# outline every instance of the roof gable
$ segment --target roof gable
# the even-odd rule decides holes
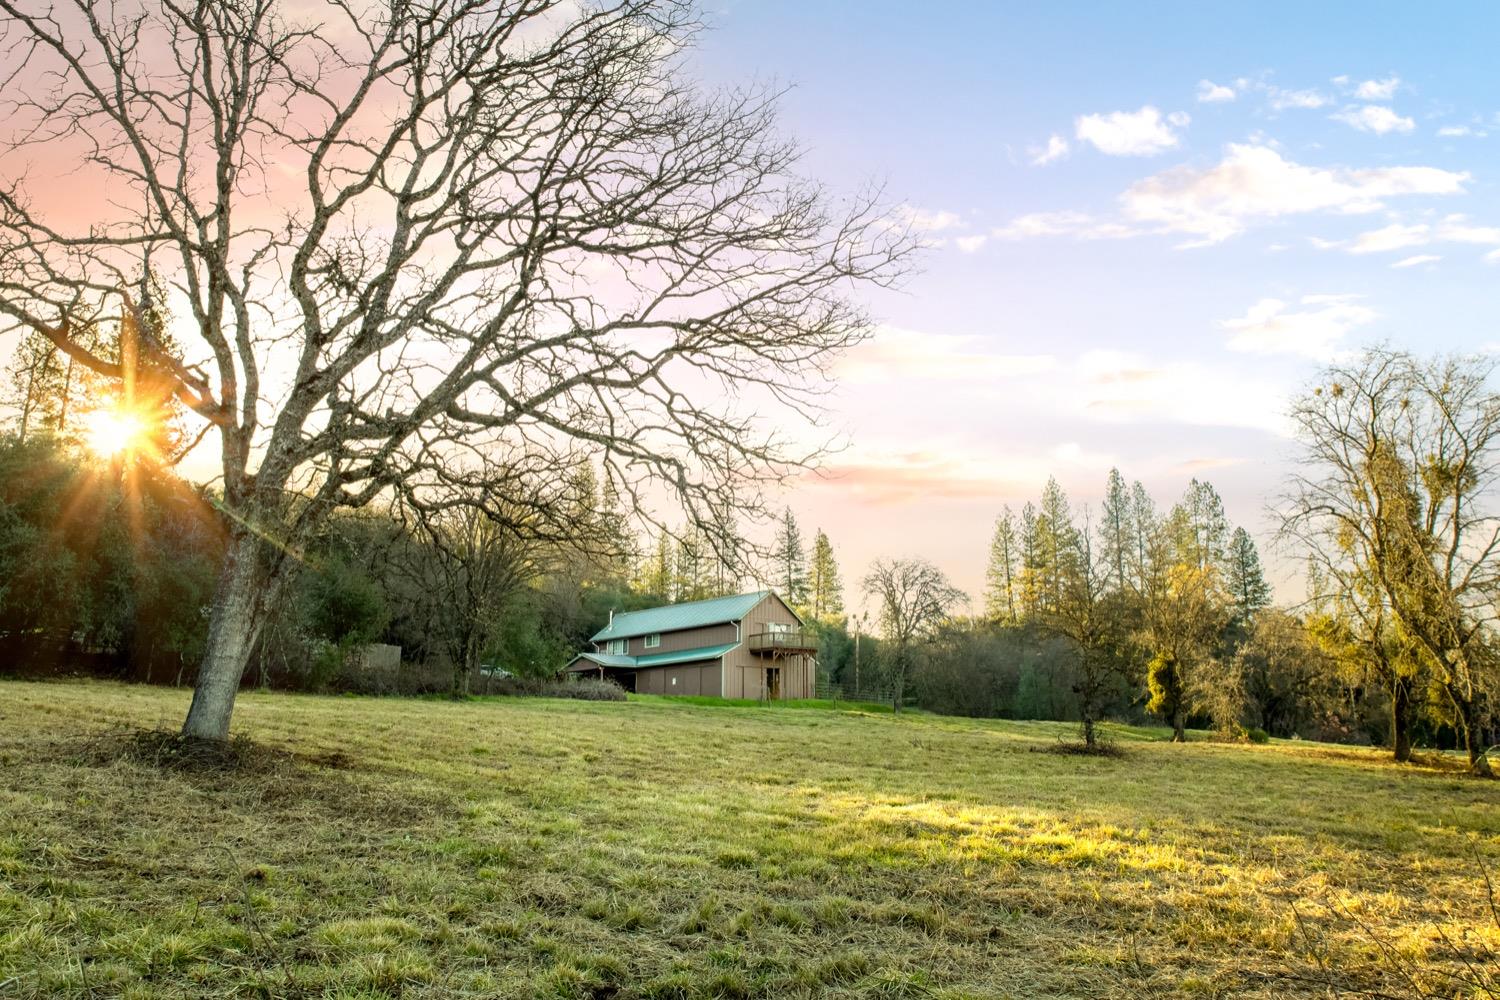
[[[741,620],[772,592],[763,590],[755,592],[671,605],[655,608],[615,614],[611,623],[592,637],[594,642],[717,625]]]

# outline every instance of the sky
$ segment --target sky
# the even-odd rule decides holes
[[[1493,58],[1500,6],[1488,4],[998,4],[736,0],[713,9],[692,68],[709,85],[783,85],[782,125],[806,147],[802,169],[841,195],[873,182],[928,243],[920,272],[897,292],[869,295],[877,335],[847,359],[828,398],[829,426],[844,430],[845,448],[785,498],[808,536],[819,526],[831,536],[850,590],[876,556],[925,556],[936,563],[981,606],[988,537],[1003,506],[1018,510],[1054,474],[1078,507],[1097,505],[1112,465],[1169,505],[1196,475],[1218,486],[1231,519],[1258,536],[1280,598],[1300,597],[1297,558],[1271,549],[1272,506],[1297,449],[1284,416],[1288,401],[1328,361],[1380,341],[1425,352],[1487,350],[1500,341],[1500,65]]]
[[[851,596],[875,557],[931,558],[981,606],[988,537],[1002,508],[1017,510],[1055,475],[1078,509],[1097,505],[1110,467],[1145,485],[1165,508],[1198,476],[1219,488],[1231,519],[1256,534],[1281,599],[1300,598],[1299,559],[1271,549],[1272,506],[1298,449],[1285,419],[1288,401],[1328,361],[1379,341],[1423,351],[1487,351],[1500,345],[1500,65],[1493,57],[1500,4],[1046,4],[800,0],[706,0],[708,27],[685,59],[704,85],[783,87],[781,126],[806,149],[801,168],[839,199],[878,184],[893,213],[925,241],[920,270],[897,291],[864,293],[876,335],[840,363],[818,434],[833,430],[845,446],[784,496],[809,540],[817,527],[830,534]],[[63,221],[88,221],[98,208],[72,178],[61,184]]]

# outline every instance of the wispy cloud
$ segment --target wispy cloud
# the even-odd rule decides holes
[[[1300,311],[1280,299],[1264,298],[1252,305],[1243,318],[1221,321],[1221,327],[1232,335],[1226,344],[1231,350],[1260,354],[1293,354],[1321,360],[1331,357],[1339,343],[1349,332],[1378,318],[1377,311],[1357,303],[1358,295],[1307,295],[1300,300]]]
[[[1436,263],[1442,259],[1441,255],[1423,254],[1403,258],[1391,264],[1390,267],[1394,269],[1402,269],[1432,263]]]
[[[1436,223],[1393,224],[1361,233],[1347,241],[1314,240],[1314,244],[1324,249],[1342,249],[1354,254],[1366,254],[1387,252],[1439,243],[1455,243],[1484,246],[1500,246],[1500,227],[1473,224],[1466,215],[1452,213]]]
[[[1017,217],[1008,224],[992,231],[991,235],[997,239],[1016,240],[1037,237],[1068,236],[1086,240],[1127,238],[1141,234],[1139,230],[1115,221],[1099,219],[1087,213],[1067,211],[1034,213]]]
[[[1267,100],[1272,110],[1277,111],[1292,109],[1315,110],[1326,106],[1331,103],[1330,98],[1313,89],[1295,90],[1288,90],[1273,86],[1266,86]]]
[[[1186,127],[1190,122],[1190,116],[1182,111],[1164,115],[1155,107],[1147,105],[1134,112],[1123,111],[1080,116],[1075,122],[1075,134],[1078,141],[1088,142],[1107,155],[1120,156],[1149,156],[1158,154],[1179,145],[1180,140],[1176,130]]]
[[[1196,97],[1199,103],[1222,103],[1235,101],[1237,94],[1235,87],[1217,84],[1205,79],[1199,81]]]
[[[1053,162],[1066,156],[1070,150],[1070,145],[1064,137],[1053,133],[1044,147],[1036,147],[1028,150],[1033,165],[1042,166]]]
[[[1462,193],[1471,175],[1432,167],[1389,167],[1360,169],[1312,167],[1295,163],[1268,146],[1231,144],[1222,162],[1208,169],[1179,166],[1136,182],[1120,198],[1127,219],[1196,237],[1192,245],[1219,242],[1241,233],[1253,222],[1292,215],[1322,212],[1359,213],[1380,210],[1388,198],[1415,195],[1448,195]]]
[[[1402,83],[1398,76],[1393,75],[1385,80],[1367,80],[1362,82],[1356,87],[1354,92],[1356,97],[1361,100],[1372,101],[1388,101],[1392,99]]]
[[[954,242],[960,251],[967,254],[975,253],[983,247],[988,240],[988,236],[981,234],[976,234],[956,237]]]
[[[985,350],[984,341],[978,337],[924,332],[882,325],[871,340],[850,351],[841,362],[839,377],[845,382],[867,384],[914,380],[947,381],[986,381],[1045,373],[1056,367],[1056,358],[1045,354],[1006,354]]]
[[[1348,109],[1331,117],[1361,131],[1382,135],[1394,132],[1401,133],[1411,132],[1416,125],[1413,119],[1399,115],[1390,108],[1382,105],[1371,104]]]
[[[1487,136],[1487,132],[1468,125],[1461,125],[1453,126],[1441,126],[1437,131],[1437,136],[1446,138],[1469,137],[1482,138]]]

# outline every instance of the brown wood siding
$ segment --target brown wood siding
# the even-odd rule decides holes
[[[719,625],[661,633],[661,645],[647,649],[645,645],[645,636],[638,636],[627,639],[626,655],[638,656],[722,645],[735,642],[737,637],[735,625],[730,622]],[[607,640],[598,644],[602,649],[607,647]]]
[[[636,671],[636,691],[643,693],[688,696],[720,696],[720,660],[714,660],[652,668],[643,668]]]
[[[800,627],[799,618],[776,595],[769,595],[747,614],[741,625],[742,645],[725,655],[725,697],[754,699],[762,696],[765,683],[765,669],[772,666],[781,668],[781,699],[814,698],[816,661],[811,655],[799,654],[775,658],[750,653],[747,647],[749,637],[766,629],[769,623],[782,623],[794,628]]]

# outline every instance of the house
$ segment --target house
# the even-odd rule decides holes
[[[565,668],[570,672],[614,680],[630,691],[659,694],[771,699],[809,698],[815,695],[817,641],[797,614],[772,591],[761,591],[610,615],[610,623],[591,638],[593,649],[581,653]]]

